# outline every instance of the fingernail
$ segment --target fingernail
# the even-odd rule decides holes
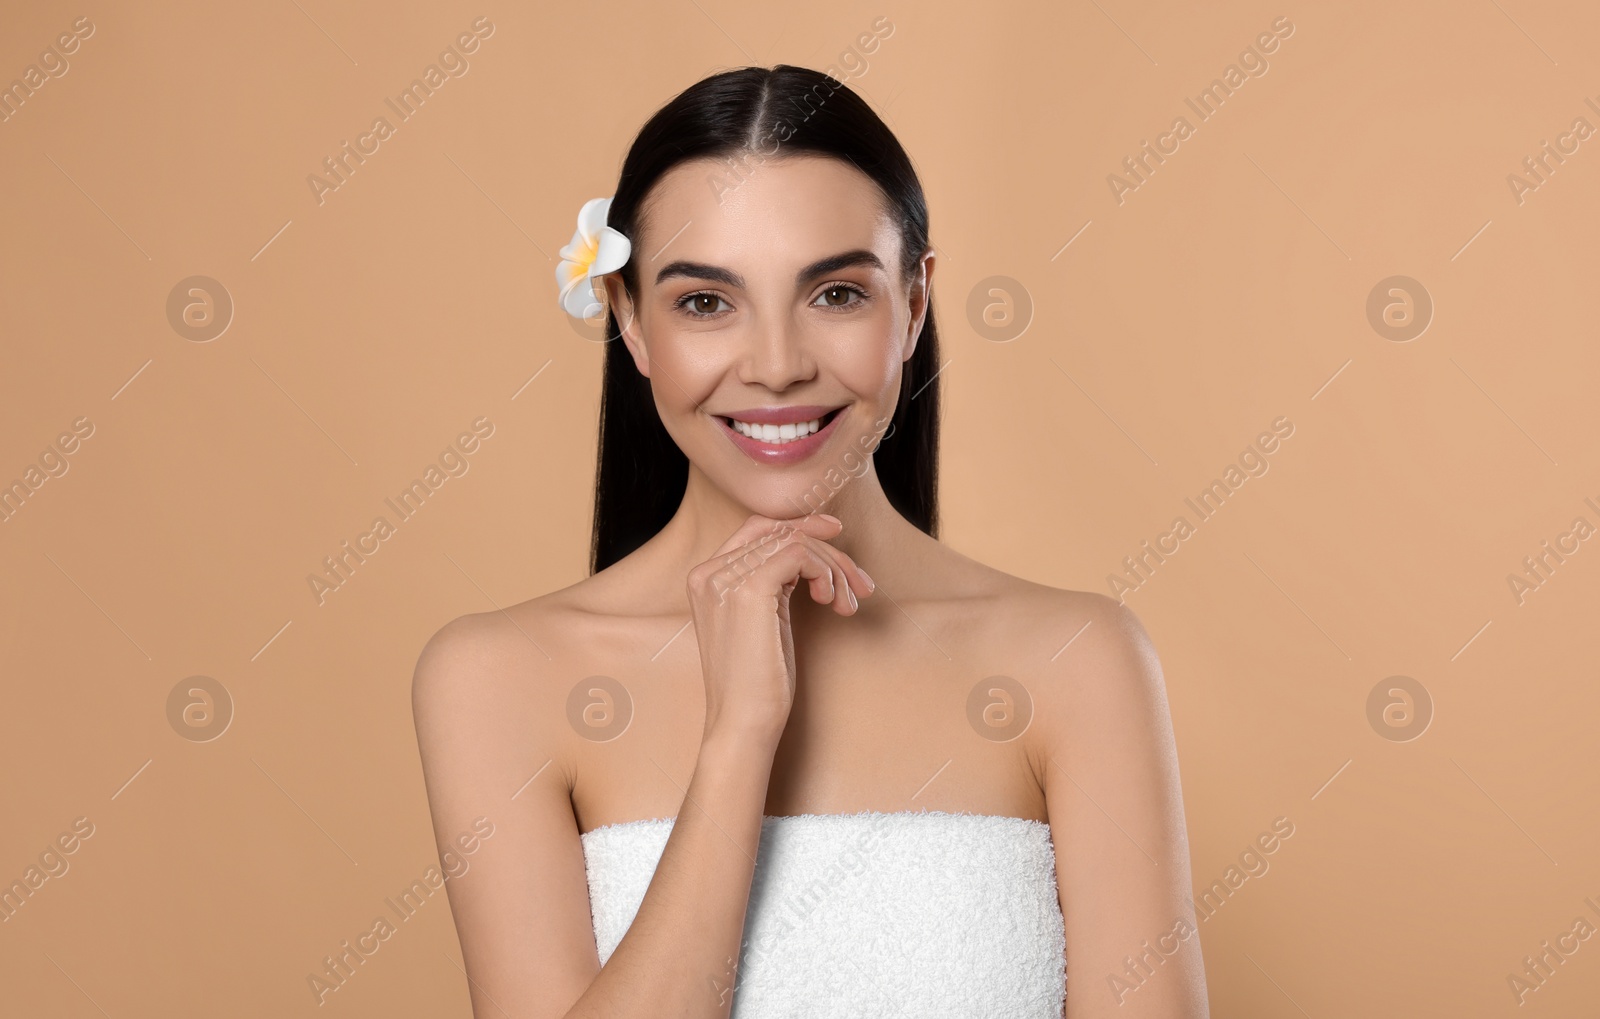
[[[830,514],[820,513],[818,516],[842,525],[844,523],[838,518]]]
[[[857,598],[852,589],[847,585],[845,589],[849,599],[852,609],[859,609],[859,603]]]
[[[867,583],[870,591],[875,591],[876,586],[875,582],[865,570],[858,567],[858,569],[864,579]]]

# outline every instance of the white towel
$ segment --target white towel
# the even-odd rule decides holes
[[[705,975],[707,994],[732,986],[733,1019],[842,1019],[859,1016],[1057,1018],[1063,1015],[1066,973],[1063,917],[1057,895],[1054,851],[1048,824],[1024,818],[938,812],[867,812],[851,814],[764,817],[737,973]],[[676,819],[662,817],[610,825],[582,834],[594,928],[600,962],[604,965],[635,918]]]

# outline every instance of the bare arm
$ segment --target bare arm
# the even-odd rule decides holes
[[[804,532],[836,533],[835,526],[809,519],[770,550],[749,551],[770,522],[753,516],[714,558],[693,571],[688,581],[707,688],[707,714],[697,763],[671,834],[634,920],[602,969],[595,944],[582,843],[571,800],[572,776],[560,748],[577,737],[567,727],[564,706],[568,677],[529,650],[525,638],[495,615],[462,617],[435,633],[419,659],[413,682],[413,707],[433,823],[441,851],[476,817],[488,817],[497,827],[493,842],[462,877],[447,883],[477,1019],[565,1019],[659,1017],[722,1019],[729,1014],[772,762],[792,704],[794,673],[787,605],[793,587],[806,584],[815,599],[849,615],[872,587],[847,556]],[[721,553],[734,552],[738,568],[723,566]]]
[[[1146,631],[1131,610],[1101,595],[1075,609],[1068,633],[1090,623],[1062,660],[1066,668],[1042,683],[1042,708],[1048,712],[1043,767],[1048,814],[1057,855],[1058,891],[1066,922],[1068,977],[1066,1015],[1072,1019],[1159,1017],[1166,1019],[1207,1019],[1209,1013],[1201,947],[1191,899],[1192,883],[1177,756],[1160,663]]]
[[[453,848],[454,835],[482,815],[495,825],[495,835],[472,857],[469,871],[445,883],[462,950],[475,1017],[559,1017],[599,967],[593,941],[581,844],[568,797],[569,779],[556,732],[540,705],[550,703],[555,671],[526,642],[518,649],[509,623],[488,615],[460,617],[437,632],[423,649],[412,680],[413,712],[436,842],[442,852]]]
[[[706,736],[686,797],[637,916],[601,972],[566,1015],[572,1017],[726,1017],[731,1011],[736,971],[776,738],[754,735]]]
[[[566,770],[551,754],[559,748],[564,715],[550,688],[530,694],[528,687],[555,686],[551,675],[528,675],[529,657],[504,646],[515,641],[492,617],[466,616],[446,626],[430,640],[419,660],[413,682],[413,708],[432,818],[439,850],[461,852],[454,839],[484,816],[496,827],[461,876],[446,882],[465,962],[474,1013],[480,1019],[538,1019],[651,1016],[726,1017],[732,1000],[712,983],[730,984],[729,959],[738,957],[773,753],[781,732],[720,730],[705,737],[685,802],[635,920],[602,970],[594,941],[583,852]]]

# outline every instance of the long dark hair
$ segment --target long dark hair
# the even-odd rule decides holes
[[[744,67],[707,77],[676,96],[645,123],[628,152],[608,214],[607,225],[636,240],[641,203],[658,179],[680,162],[701,158],[772,158],[805,151],[847,160],[877,183],[901,226],[903,278],[909,279],[928,244],[929,226],[925,195],[907,154],[887,126],[855,92],[828,74],[797,66],[779,65],[772,68]],[[689,462],[667,432],[654,406],[649,379],[640,374],[623,343],[609,341],[604,358],[590,573],[607,568],[655,536],[673,516],[686,489]],[[872,459],[889,503],[911,523],[937,538],[938,346],[931,295],[918,344],[905,366],[895,415]],[[638,258],[632,258],[618,271],[629,293],[638,295]],[[607,337],[615,341],[621,334],[615,311],[608,313]]]

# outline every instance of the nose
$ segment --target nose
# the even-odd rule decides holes
[[[774,392],[781,392],[796,383],[811,379],[816,372],[815,360],[801,331],[796,324],[784,317],[757,318],[744,344],[739,374],[741,381],[753,385],[760,385]]]

